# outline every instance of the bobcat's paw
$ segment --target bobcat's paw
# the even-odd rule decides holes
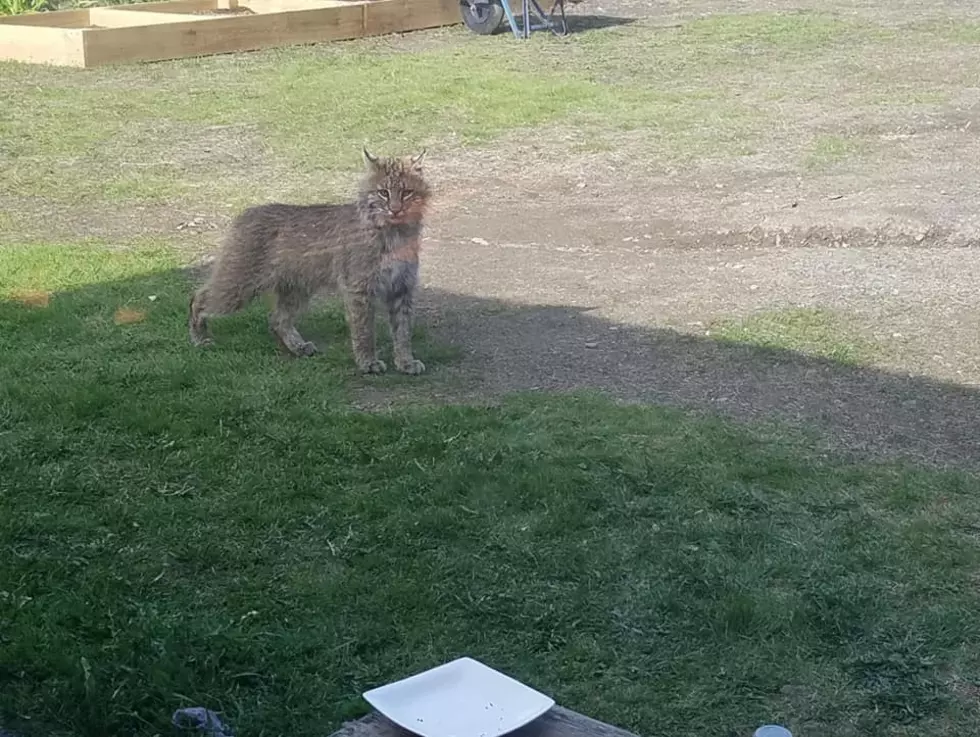
[[[209,348],[214,347],[215,343],[213,339],[208,337],[191,336],[191,344],[198,348]]]
[[[362,374],[376,375],[380,374],[384,374],[387,370],[386,364],[382,361],[378,359],[374,359],[359,366],[359,369]]]
[[[425,366],[423,362],[417,359],[413,359],[409,361],[398,363],[396,367],[401,373],[414,376],[421,375],[425,370]]]
[[[318,351],[316,344],[310,341],[304,341],[303,343],[299,344],[293,352],[296,356],[303,357],[308,357],[317,353]]]

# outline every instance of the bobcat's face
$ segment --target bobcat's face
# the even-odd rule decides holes
[[[408,158],[375,158],[365,151],[364,155],[368,170],[365,193],[372,214],[384,224],[396,225],[420,222],[424,215],[429,194],[429,188],[423,177],[421,163],[424,153]]]

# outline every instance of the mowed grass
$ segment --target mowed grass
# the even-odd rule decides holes
[[[668,29],[642,22],[579,33],[565,41],[542,35],[525,44],[501,43],[504,37],[482,38],[458,28],[438,32],[437,41],[413,50],[411,40],[378,39],[85,71],[0,64],[0,93],[10,103],[0,107],[0,154],[9,191],[59,205],[85,205],[112,209],[146,202],[189,206],[206,200],[233,207],[272,197],[321,198],[346,192],[363,143],[398,153],[427,145],[435,156],[464,147],[483,152],[507,136],[549,138],[551,130],[575,131],[572,150],[610,150],[628,140],[636,160],[671,166],[708,157],[734,159],[771,148],[782,150],[804,172],[874,150],[881,143],[870,133],[828,136],[826,131],[848,124],[834,112],[851,104],[882,116],[911,100],[937,106],[980,71],[964,59],[953,78],[939,78],[928,68],[910,70],[901,65],[907,54],[970,46],[968,25],[918,24],[897,31],[867,22],[819,13],[761,13],[711,16]],[[7,202],[3,209],[32,209],[32,203]],[[834,69],[840,80],[829,84],[826,70]],[[826,113],[814,120],[813,108],[822,104]]]
[[[325,355],[301,362],[276,354],[259,307],[217,324],[218,349],[195,351],[186,342],[184,318],[190,283],[176,255],[162,244],[142,242],[123,249],[96,243],[0,249],[0,509],[0,721],[29,734],[148,735],[165,733],[173,709],[196,704],[219,710],[244,734],[322,735],[367,708],[358,695],[365,689],[467,653],[523,679],[571,707],[648,735],[748,734],[757,723],[781,720],[804,734],[977,735],[975,705],[961,697],[980,681],[976,521],[980,512],[976,478],[890,467],[864,468],[812,457],[796,442],[777,443],[729,425],[656,408],[622,407],[593,396],[523,396],[495,407],[440,407],[376,414],[353,411],[345,401],[353,381],[342,319],[331,307],[316,310],[303,325],[329,346]],[[434,373],[417,384],[439,381],[438,349],[422,342],[420,353]]]
[[[883,347],[861,334],[849,322],[845,316],[826,309],[801,307],[763,311],[743,318],[718,321],[709,332],[714,339],[745,346],[790,351],[799,354],[829,359],[840,364],[857,364],[868,363],[882,351]]]

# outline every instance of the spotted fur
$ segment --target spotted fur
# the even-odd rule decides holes
[[[374,330],[376,300],[386,307],[393,339],[395,368],[406,374],[421,374],[425,367],[413,354],[411,337],[423,221],[430,194],[421,166],[425,151],[411,158],[377,158],[364,150],[365,172],[356,203],[307,205],[267,204],[247,209],[234,220],[207,282],[192,296],[189,313],[190,342],[201,347],[213,344],[207,325],[210,317],[238,312],[260,294],[272,294],[275,304],[269,316],[269,328],[282,346],[295,356],[310,356],[318,350],[297,331],[296,320],[306,310],[313,294],[328,288],[342,294],[355,362],[362,373],[383,373],[387,368],[377,355]]]

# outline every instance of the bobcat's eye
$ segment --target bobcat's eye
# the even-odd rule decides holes
[[[389,198],[389,191],[386,189],[379,189],[378,192],[379,195],[386,200],[390,199]]]
[[[414,191],[412,190],[403,190],[401,195],[403,200],[406,200],[410,198],[414,195]]]

